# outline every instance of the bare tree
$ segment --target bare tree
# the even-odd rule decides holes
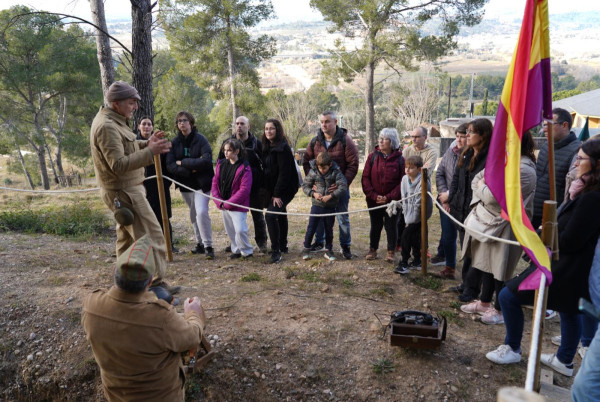
[[[411,129],[425,122],[430,121],[432,116],[436,110],[439,99],[437,85],[437,79],[424,74],[416,77],[403,83],[398,83],[391,85],[391,108],[394,115],[404,123],[404,129]]]
[[[315,119],[318,114],[317,106],[310,98],[306,92],[298,92],[286,95],[281,91],[274,96],[274,100],[268,103],[269,114],[281,121],[284,127],[286,135],[290,143],[290,146],[295,149],[298,141],[302,136],[310,134],[312,129],[309,123],[311,120]]]

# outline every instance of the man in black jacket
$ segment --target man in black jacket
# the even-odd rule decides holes
[[[259,197],[259,191],[263,183],[262,150],[262,146],[261,141],[250,132],[250,128],[249,119],[243,115],[236,118],[234,133],[230,138],[236,138],[244,144],[246,150],[247,158],[251,168],[253,177],[250,198],[250,207],[253,208],[261,209]],[[255,233],[255,240],[258,247],[262,253],[268,252],[267,245],[267,233],[265,219],[263,213],[258,211],[251,211]],[[222,160],[225,156],[223,152],[223,145],[217,158]]]
[[[561,205],[564,197],[566,177],[573,159],[581,144],[574,133],[570,131],[572,126],[572,118],[569,112],[564,109],[556,108],[553,111],[553,137],[554,141],[556,196],[557,205]],[[536,163],[537,185],[534,197],[534,212],[532,222],[533,228],[538,228],[542,222],[543,202],[550,199],[549,165],[548,146],[543,146],[540,150]],[[547,122],[544,125],[544,131],[547,135]]]

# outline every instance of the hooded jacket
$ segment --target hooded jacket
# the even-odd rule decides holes
[[[187,139],[180,131],[172,143],[172,147],[170,151],[167,155],[167,170],[173,175],[175,180],[195,190],[201,189],[204,193],[210,191],[214,174],[212,160],[212,151],[210,145],[205,137],[197,132],[195,126]],[[183,192],[189,191],[176,185]],[[181,166],[175,163],[179,160],[181,161]]]
[[[255,195],[262,186],[263,180],[262,151],[262,146],[261,141],[257,138],[249,131],[248,134],[248,138],[243,142],[246,150],[246,156],[252,171],[252,188],[251,193]],[[218,160],[224,159],[225,157],[223,150],[223,146],[226,140],[222,144],[218,156]],[[229,139],[237,139],[236,135],[232,135]]]
[[[267,190],[269,197],[273,197],[291,200],[297,192],[299,185],[294,156],[290,147],[287,141],[283,140],[278,143],[263,145],[263,153],[264,183],[263,187]]]
[[[421,173],[419,173],[413,182],[411,182],[409,176],[405,175],[402,179],[401,187],[402,207],[405,223],[410,224],[416,223],[421,221],[421,197],[419,196],[409,197],[415,194],[420,194],[422,188],[421,181]],[[427,195],[427,220],[431,217],[433,209],[433,203],[430,197]],[[430,181],[427,179],[427,190],[430,191]]]
[[[302,188],[305,194],[310,197],[313,205],[321,207],[334,208],[337,204],[340,197],[343,193],[348,190],[346,179],[335,162],[333,162],[327,173],[324,175],[319,171],[315,160],[310,160],[310,170],[303,183]],[[326,203],[313,197],[314,192],[313,187],[315,184],[317,188],[316,192],[325,195],[330,195],[333,197]],[[335,183],[337,187],[333,192],[329,193],[327,189]]]
[[[252,171],[248,161],[244,159],[237,169],[231,186],[231,195],[227,201],[237,204],[246,206],[250,206],[250,194],[252,186]],[[215,175],[212,182],[212,188],[211,192],[215,203],[218,209],[222,209],[231,211],[248,212],[248,209],[238,207],[225,203],[221,201],[222,197],[220,192],[219,183],[221,166],[225,163],[231,163],[226,159],[219,159],[216,164]]]
[[[310,161],[316,158],[317,155],[326,150],[331,157],[337,164],[340,170],[345,176],[348,187],[351,185],[358,171],[359,159],[357,146],[348,134],[346,129],[342,128],[336,126],[336,132],[328,148],[327,148],[324,134],[320,128],[317,134],[311,141],[306,149],[303,159],[303,168],[306,176],[310,169]],[[343,138],[345,136],[345,147]]]
[[[404,166],[404,158],[400,149],[395,150],[386,157],[379,149],[377,145],[374,151],[370,153],[365,163],[361,180],[363,192],[366,196],[367,204],[369,208],[379,205],[376,202],[378,195],[385,196],[388,201],[397,200],[401,199],[401,180],[405,173]]]

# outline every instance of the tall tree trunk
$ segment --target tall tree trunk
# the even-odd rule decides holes
[[[90,0],[90,6],[94,24],[101,28],[104,32],[97,30],[96,31],[96,35],[97,55],[100,68],[103,93],[105,97],[109,87],[115,80],[115,73],[110,44],[110,38],[104,33],[108,32],[105,17],[103,0]]]
[[[153,95],[152,68],[153,61],[152,54],[152,39],[151,35],[152,21],[152,7],[149,0],[131,0],[132,10],[132,84],[138,91],[142,99],[139,103],[139,107],[135,115],[133,126],[134,132],[137,128],[137,122],[141,116],[147,116],[153,119],[154,115]]]
[[[31,177],[31,175],[28,170],[26,166],[25,161],[20,148],[20,145],[15,140],[15,145],[17,149],[17,151],[18,157],[22,167],[23,171],[32,190],[36,188]]]
[[[45,147],[41,144],[36,150],[37,155],[40,169],[40,174],[43,188],[46,190],[50,190],[50,185],[49,180],[46,163],[45,156],[46,156]]]
[[[50,149],[47,143],[46,142],[45,147],[46,151],[48,155],[52,171],[53,171],[54,179],[55,183],[57,183],[59,182],[57,172],[52,158],[52,154]]]
[[[373,60],[366,65],[366,87],[365,96],[366,118],[366,126],[365,149],[365,161],[371,149],[373,150],[377,142],[374,121],[374,76],[375,64]]]
[[[58,124],[58,131],[55,136],[56,142],[57,142],[56,149],[56,164],[57,170],[59,175],[63,176],[65,175],[62,163],[62,143],[67,114],[67,100],[65,96],[61,94],[60,99],[60,107],[57,124]]]
[[[231,29],[229,19],[227,19],[227,54],[229,74],[230,86],[231,101],[232,113],[232,128],[234,125],[239,113],[238,107],[236,101],[235,73],[234,61],[233,56],[233,45],[229,33]]]

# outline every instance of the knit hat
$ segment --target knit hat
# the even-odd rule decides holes
[[[116,269],[121,277],[130,281],[143,281],[148,279],[155,274],[155,261],[149,237],[145,235],[134,242],[117,260]]]
[[[132,98],[139,100],[142,100],[138,92],[134,87],[123,81],[116,81],[111,84],[106,95],[107,102],[111,102]]]

